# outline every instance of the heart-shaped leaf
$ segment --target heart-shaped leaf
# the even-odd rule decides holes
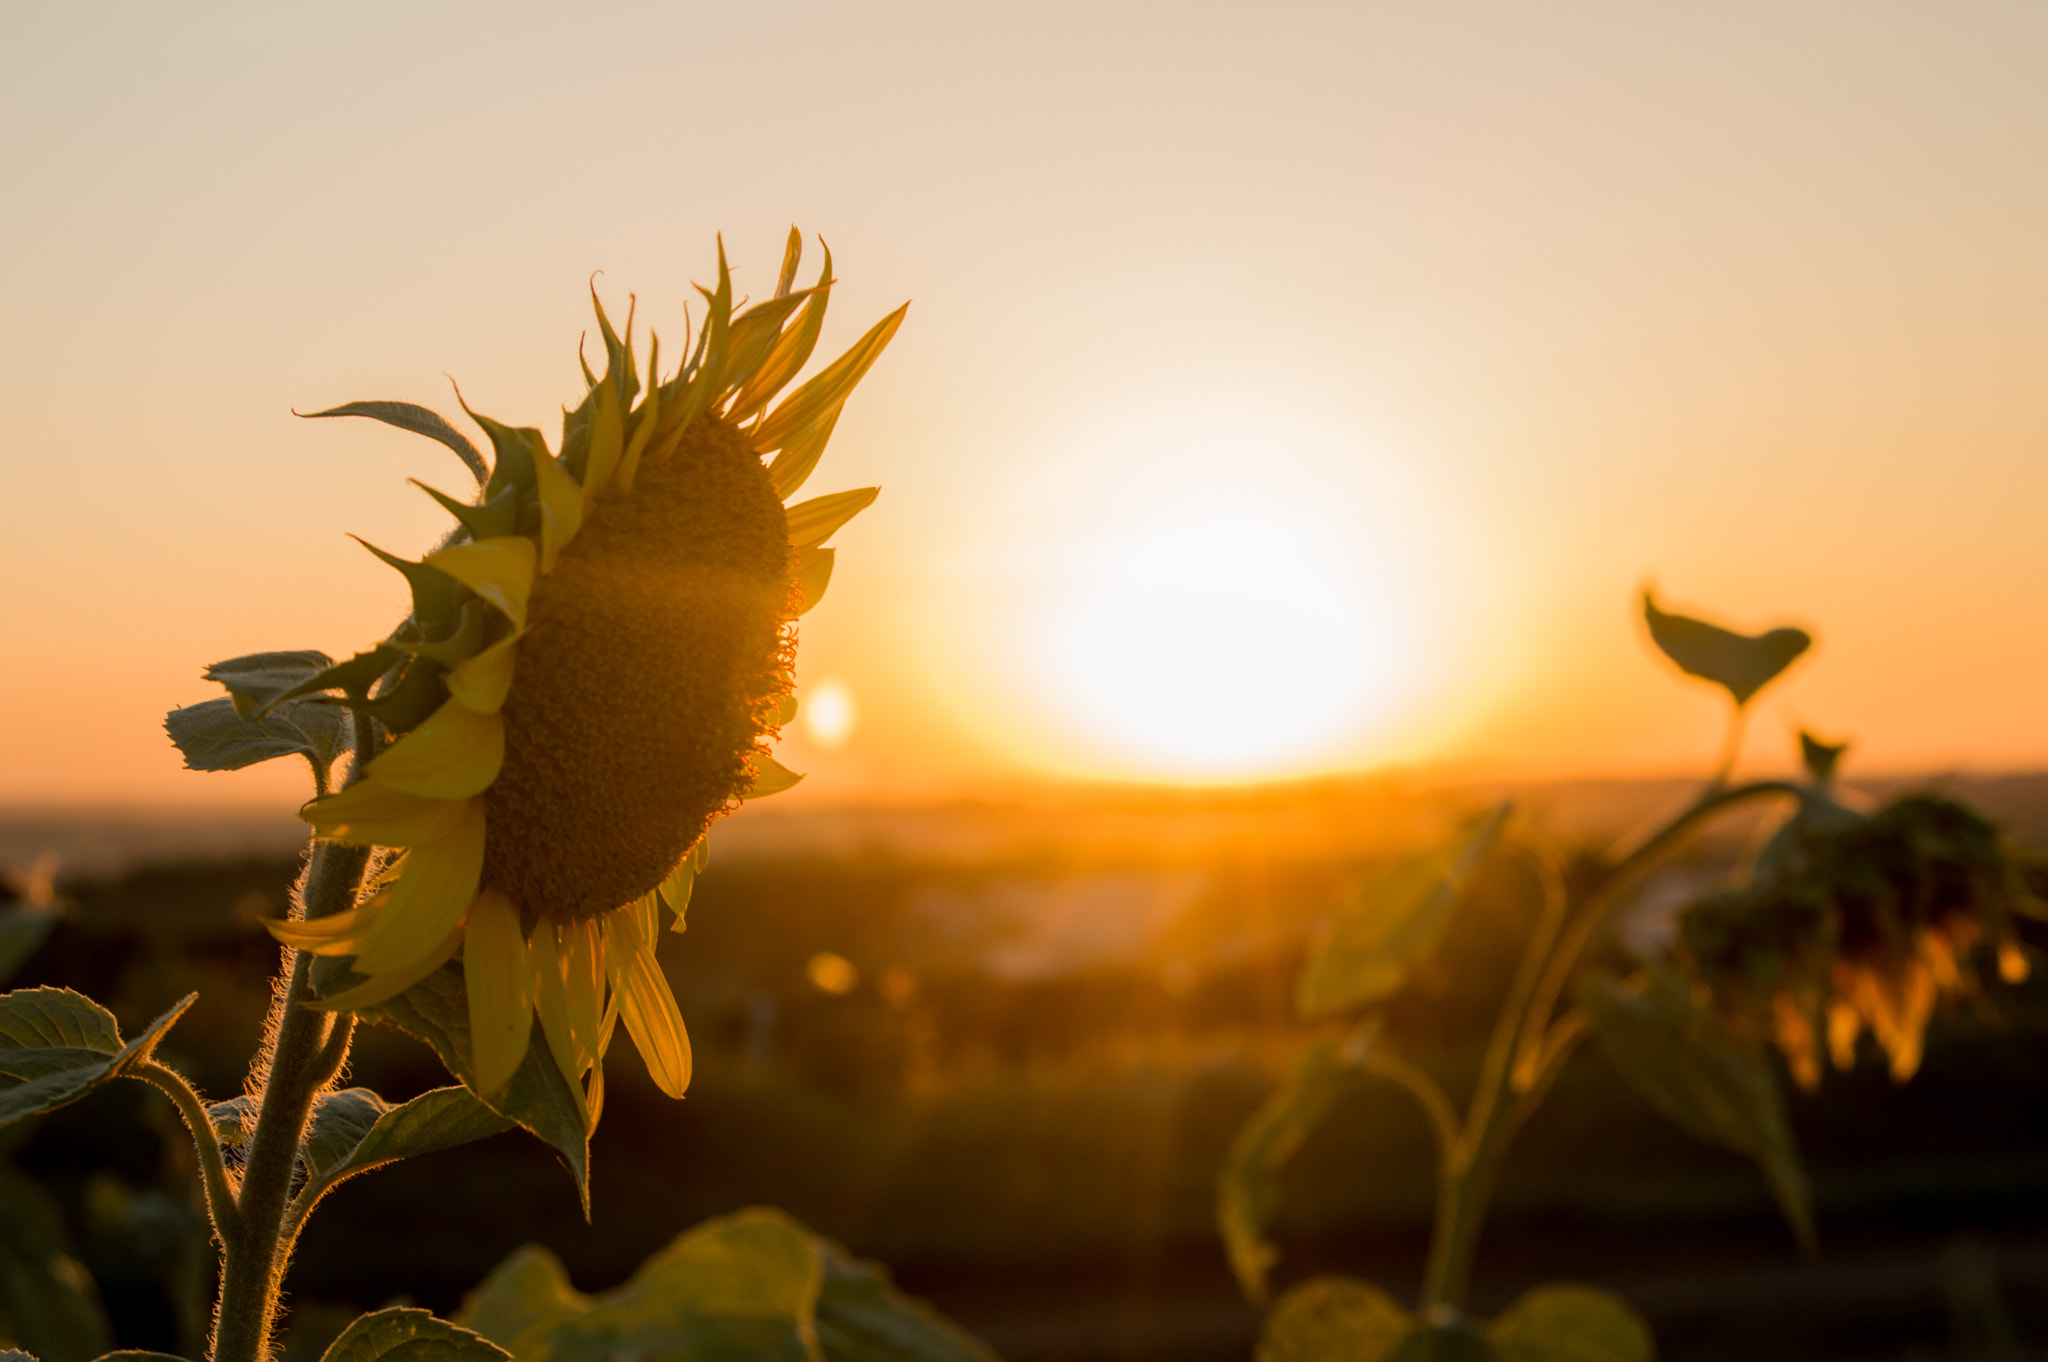
[[[0,1125],[70,1104],[149,1057],[168,1029],[198,997],[190,993],[152,1023],[135,1040],[123,1046],[114,1017],[94,1002],[68,989],[36,988],[0,995]]]
[[[1653,642],[1684,672],[1723,685],[1739,708],[1811,647],[1812,638],[1806,631],[1793,627],[1778,627],[1756,636],[1744,635],[1698,619],[1661,610],[1648,590],[1642,597],[1645,617]]]

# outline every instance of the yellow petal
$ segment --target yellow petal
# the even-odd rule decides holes
[[[325,1011],[351,1011],[375,1005],[404,991],[438,970],[454,953],[462,938],[461,928],[453,929],[423,957],[411,965],[375,975],[364,983],[327,998],[307,1001],[306,1006]]]
[[[615,993],[619,1014],[658,1087],[670,1097],[681,1098],[690,1082],[692,1063],[687,1033],[668,984],[655,961],[651,947],[641,938],[634,908],[630,905],[607,914],[602,921],[607,973]]]
[[[799,553],[792,577],[798,589],[798,600],[794,610],[797,615],[804,614],[818,603],[827,588],[834,566],[836,551],[829,547],[813,547]]]
[[[498,714],[480,712],[451,699],[375,758],[366,773],[379,783],[406,794],[456,800],[481,793],[497,778],[504,758],[504,722]]]
[[[424,561],[447,573],[504,613],[516,626],[523,627],[539,556],[532,541],[522,536],[508,536],[452,546],[429,555]]]
[[[482,799],[464,801],[462,819],[449,837],[412,849],[400,878],[390,887],[388,900],[367,932],[354,967],[358,973],[373,975],[407,966],[431,951],[446,933],[458,925],[478,895],[485,841],[485,813]]]
[[[594,1131],[600,1119],[604,1104],[604,1073],[601,1064],[592,1067],[585,1095],[585,1108],[587,1116],[587,1128]]]
[[[583,482],[585,496],[594,499],[606,490],[619,464],[623,451],[623,426],[617,386],[608,373],[607,380],[598,387]]]
[[[515,646],[523,634],[517,631],[458,664],[444,679],[451,696],[466,707],[480,714],[496,714],[501,709],[514,677]]]
[[[424,845],[448,837],[461,823],[467,801],[452,801],[402,793],[368,777],[333,794],[318,799],[303,807],[298,814],[322,837],[356,844],[400,847]]]
[[[759,757],[757,763],[758,769],[754,784],[740,797],[745,801],[766,797],[786,791],[801,781],[804,776],[790,770],[771,757]]]
[[[573,538],[582,524],[585,507],[584,494],[571,477],[552,456],[538,455],[533,459],[541,520],[540,572],[551,571],[561,548]]]
[[[291,920],[265,920],[263,924],[275,939],[287,946],[317,955],[352,955],[358,952],[362,935],[375,917],[382,898],[355,909],[315,919]]]
[[[777,496],[785,500],[799,490],[819,462],[835,428],[840,411],[835,409],[802,432],[789,438],[768,467]]]
[[[599,1064],[609,1044],[610,1028],[604,1023],[606,982],[600,929],[596,919],[582,919],[561,927],[561,953],[568,1021],[577,1050]]]
[[[820,545],[855,515],[874,501],[879,493],[879,488],[862,488],[833,494],[809,500],[786,509],[790,547],[802,551]]]
[[[686,910],[693,891],[696,869],[691,856],[686,855],[681,862],[670,874],[660,887],[660,894],[675,918],[672,930],[679,933],[684,930]]]
[[[801,387],[763,421],[752,443],[757,452],[765,453],[781,448],[784,442],[842,404],[892,338],[907,312],[908,303],[875,325],[841,357]]]
[[[524,1059],[529,1045],[533,1013],[532,970],[516,904],[494,886],[478,895],[464,926],[463,959],[477,1091],[493,1093],[507,1084]]]
[[[559,943],[559,928],[544,918],[536,927],[527,945],[529,963],[534,984],[534,998],[546,1042],[559,1070],[571,1085],[577,1084],[596,1057],[583,1051],[577,1043],[575,1031],[570,1025],[563,957]]]

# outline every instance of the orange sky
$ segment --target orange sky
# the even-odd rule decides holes
[[[350,651],[389,629],[401,586],[345,536],[418,552],[442,523],[408,475],[457,490],[461,472],[437,447],[362,423],[298,423],[287,409],[390,396],[454,411],[444,373],[484,412],[543,427],[573,397],[587,276],[673,337],[723,229],[741,290],[767,292],[788,223],[829,238],[840,270],[828,348],[910,297],[909,323],[849,408],[815,488],[882,484],[883,500],[846,530],[831,598],[805,621],[800,683],[842,686],[855,718],[842,747],[793,732],[784,755],[824,795],[1034,772],[1143,777],[1261,776],[1398,763],[1466,772],[1655,772],[1698,764],[1717,741],[1716,704],[1649,658],[1632,611],[1640,582],[1739,624],[1812,623],[1821,648],[1759,706],[1753,752],[1775,757],[1793,721],[1858,739],[1861,769],[2000,768],[2048,762],[2048,495],[2048,9],[2022,4],[1427,5],[876,6],[71,4],[19,10],[0,49],[0,266],[8,664],[0,674],[0,803],[296,799],[298,773],[183,774],[157,725],[164,708],[208,697],[203,663],[271,646]],[[1230,687],[1250,711],[1177,710],[1179,674]]]

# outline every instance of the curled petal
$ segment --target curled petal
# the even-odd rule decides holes
[[[412,849],[398,880],[389,888],[387,901],[366,933],[354,967],[358,973],[373,975],[405,967],[432,951],[445,934],[457,927],[477,897],[482,868],[485,837],[485,815],[482,799],[464,801],[462,819],[449,837]]]

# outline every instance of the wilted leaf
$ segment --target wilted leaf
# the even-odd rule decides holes
[[[1755,636],[1742,635],[1695,618],[1661,611],[1648,590],[1644,595],[1644,610],[1651,637],[1663,653],[1687,673],[1716,683],[1727,689],[1738,706],[1743,705],[1811,646],[1811,635],[1798,628],[1780,627]]]
[[[588,1140],[582,1095],[562,1076],[543,1039],[535,1035],[522,1064],[502,1091],[487,1096],[476,1094],[485,1106],[549,1143],[562,1155],[588,1211]],[[357,1016],[395,1026],[430,1045],[451,1073],[475,1095],[467,996],[461,963],[452,962],[395,997],[359,1010]],[[364,980],[349,969],[346,958],[326,957],[315,962],[313,979],[316,992],[329,997]]]
[[[814,1237],[824,1272],[815,1315],[815,1332],[825,1362],[997,1362],[988,1347],[923,1304],[898,1292],[881,1266],[855,1258],[834,1241]]]
[[[155,1020],[134,1040],[123,1047],[113,1015],[86,998],[68,989],[37,988],[0,995],[0,1125],[69,1104],[148,1058],[167,1030],[198,996],[191,993]]]
[[[353,724],[345,709],[314,702],[285,702],[255,721],[242,716],[232,700],[222,698],[172,710],[165,716],[164,727],[192,771],[236,770],[281,756],[303,755],[323,774],[339,754],[353,743]]]
[[[1779,1088],[1762,1053],[1740,1046],[1711,1029],[1682,984],[1663,975],[1645,975],[1628,985],[1609,977],[1594,978],[1581,995],[1594,1033],[1610,1061],[1653,1107],[1691,1135],[1755,1159],[1803,1246],[1810,1248],[1813,1240],[1809,1190]]]
[[[1649,1326],[1618,1295],[1594,1287],[1570,1283],[1541,1286],[1524,1294],[1489,1326],[1488,1334],[1503,1362],[1652,1362],[1656,1351]]]
[[[42,1188],[6,1164],[0,1162],[0,1317],[10,1329],[12,1340],[47,1362],[87,1362],[105,1350],[112,1340],[91,1279],[73,1256],[60,1205]],[[9,1354],[0,1350],[0,1362]]]
[[[362,1316],[348,1326],[323,1355],[322,1362],[506,1362],[510,1355],[502,1348],[467,1329],[437,1319],[424,1309],[392,1308]]]
[[[1305,1045],[1284,1085],[1253,1113],[1234,1141],[1219,1180],[1217,1217],[1231,1263],[1243,1291],[1254,1302],[1263,1302],[1267,1293],[1267,1276],[1279,1253],[1264,1234],[1280,1204],[1279,1171],[1350,1083],[1356,1080],[1358,1070],[1343,1059],[1334,1044],[1318,1039]]]
[[[1255,1351],[1255,1362],[1384,1362],[1412,1329],[1411,1316],[1377,1285],[1352,1279],[1325,1275],[1301,1284],[1283,1294],[1267,1317]]]
[[[1411,967],[1433,953],[1473,872],[1493,847],[1512,809],[1505,803],[1468,826],[1451,845],[1400,862],[1356,891],[1326,924],[1313,943],[1297,989],[1297,1008],[1306,1017],[1315,1017],[1369,1003],[1399,990]]]
[[[308,419],[344,416],[368,417],[413,433],[424,435],[441,443],[458,456],[481,485],[489,476],[491,470],[474,444],[434,411],[411,403],[383,400],[352,402],[318,412],[296,413]]]

